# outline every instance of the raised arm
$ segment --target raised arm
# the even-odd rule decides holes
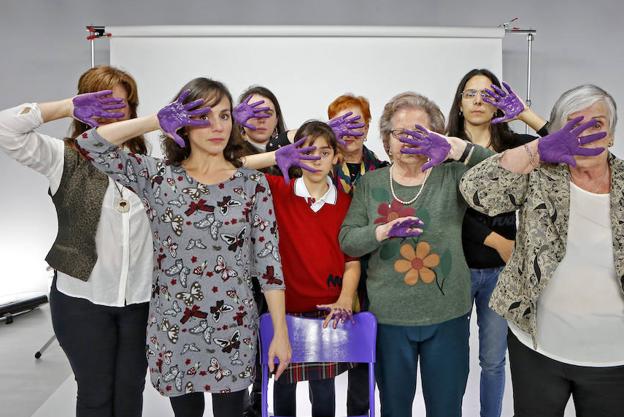
[[[509,84],[502,82],[504,90],[492,84],[490,89],[486,89],[483,97],[483,101],[492,105],[502,112],[504,116],[493,119],[492,122],[494,124],[516,120],[521,120],[538,133],[548,123],[530,108],[524,102],[513,90]]]

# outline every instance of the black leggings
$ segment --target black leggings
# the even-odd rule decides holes
[[[54,279],[50,294],[50,305],[54,332],[71,365],[77,384],[76,417],[140,417],[142,413],[143,397],[147,366],[145,350],[146,331],[149,303],[135,304],[123,307],[112,307],[95,304],[85,299],[68,296],[58,291]]]
[[[242,417],[244,410],[248,393],[247,388],[243,390],[230,393],[212,393],[212,399],[213,417]],[[205,406],[204,392],[196,392],[189,394],[169,398],[175,417],[203,417]]]
[[[624,366],[608,367],[588,367],[571,365],[551,359],[525,346],[509,330],[508,342],[513,390],[515,417],[563,417],[565,408],[571,395],[573,399],[577,417],[621,417],[624,412]]]

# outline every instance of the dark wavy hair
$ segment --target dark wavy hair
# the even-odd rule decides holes
[[[230,111],[232,111],[232,97],[226,86],[221,82],[203,77],[199,77],[192,80],[183,86],[175,96],[172,101],[176,100],[179,95],[186,90],[190,90],[190,94],[186,98],[184,102],[189,103],[198,99],[204,99],[206,105],[213,106],[220,102],[224,97],[228,99],[230,104]],[[174,140],[168,137],[164,137],[162,143],[163,152],[168,162],[173,165],[178,165],[183,161],[188,158],[191,152],[191,145],[188,136],[188,132],[186,128],[178,131],[179,136],[183,139],[186,145],[184,148],[177,145]],[[240,160],[241,140],[237,129],[233,126],[226,146],[223,152],[225,159],[237,167],[243,166]]]
[[[296,142],[302,138],[307,137],[306,142],[313,143],[316,138],[322,136],[327,137],[328,144],[333,150],[335,154],[339,154],[339,146],[335,134],[331,128],[324,122],[316,120],[309,120],[302,124],[296,132],[294,138],[294,142]],[[299,168],[290,168],[289,173],[291,178],[302,176],[302,170]]]
[[[129,73],[114,67],[106,65],[92,67],[81,75],[78,82],[78,94],[90,93],[105,90],[109,90],[118,85],[122,86],[125,90],[127,94],[127,102],[129,113],[129,119],[133,119],[137,117],[137,109],[139,102],[137,89],[137,85],[134,79]],[[76,138],[92,127],[78,120],[74,119],[71,124],[69,136],[66,140],[73,148]],[[147,154],[147,149],[146,142],[144,137],[140,135],[125,142],[124,145],[130,152],[141,154]]]
[[[498,78],[492,72],[487,69],[471,69],[462,79],[459,84],[455,93],[454,99],[448,116],[447,135],[461,138],[467,141],[472,141],[465,129],[465,119],[463,113],[460,113],[460,104],[462,100],[462,94],[468,81],[475,76],[481,75],[490,79],[491,83],[500,88],[501,84]],[[501,152],[509,148],[513,141],[513,133],[506,122],[489,125],[491,137],[490,142],[493,149],[497,152]],[[498,109],[494,117],[504,116]]]

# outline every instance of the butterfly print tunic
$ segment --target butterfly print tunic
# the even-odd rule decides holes
[[[257,171],[241,168],[227,181],[212,185],[199,184],[180,166],[168,165],[162,160],[142,155],[127,153],[105,141],[93,129],[77,141],[82,152],[97,168],[136,193],[142,200],[151,225],[154,249],[154,269],[146,347],[152,384],[164,396],[177,396],[197,391],[220,392],[239,391],[249,386],[253,379],[257,340],[258,315],[252,292],[252,277],[257,277],[264,291],[284,289],[279,253],[270,249],[278,246],[277,228],[270,190],[263,174]]]

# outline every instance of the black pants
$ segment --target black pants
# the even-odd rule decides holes
[[[364,363],[358,363],[356,366],[348,371],[347,405],[347,416],[353,416],[368,415],[369,409],[369,391],[368,368],[368,364]]]
[[[335,416],[335,379],[328,379],[308,381],[309,391],[309,396],[312,407],[312,417],[331,417]],[[292,417],[296,416],[296,391],[297,383],[287,383],[278,381],[274,382],[273,391],[273,400],[274,414],[277,416],[288,416]]]
[[[68,359],[77,383],[76,417],[140,417],[142,413],[143,397],[147,366],[145,350],[146,331],[149,303],[135,304],[123,307],[113,307],[98,305],[84,299],[68,296],[58,291],[54,280],[50,294],[50,304],[53,327],[57,338]]]
[[[242,417],[245,407],[245,399],[248,395],[247,389],[230,393],[212,393],[213,417]],[[175,397],[170,397],[170,402],[174,412],[175,417],[201,417],[204,415],[205,401],[203,392],[197,392]]]
[[[588,367],[571,365],[551,359],[534,351],[523,344],[509,330],[508,343],[513,389],[515,417],[563,417],[565,408],[571,395],[573,399],[577,417],[620,417],[624,415],[624,366],[610,367]]]

